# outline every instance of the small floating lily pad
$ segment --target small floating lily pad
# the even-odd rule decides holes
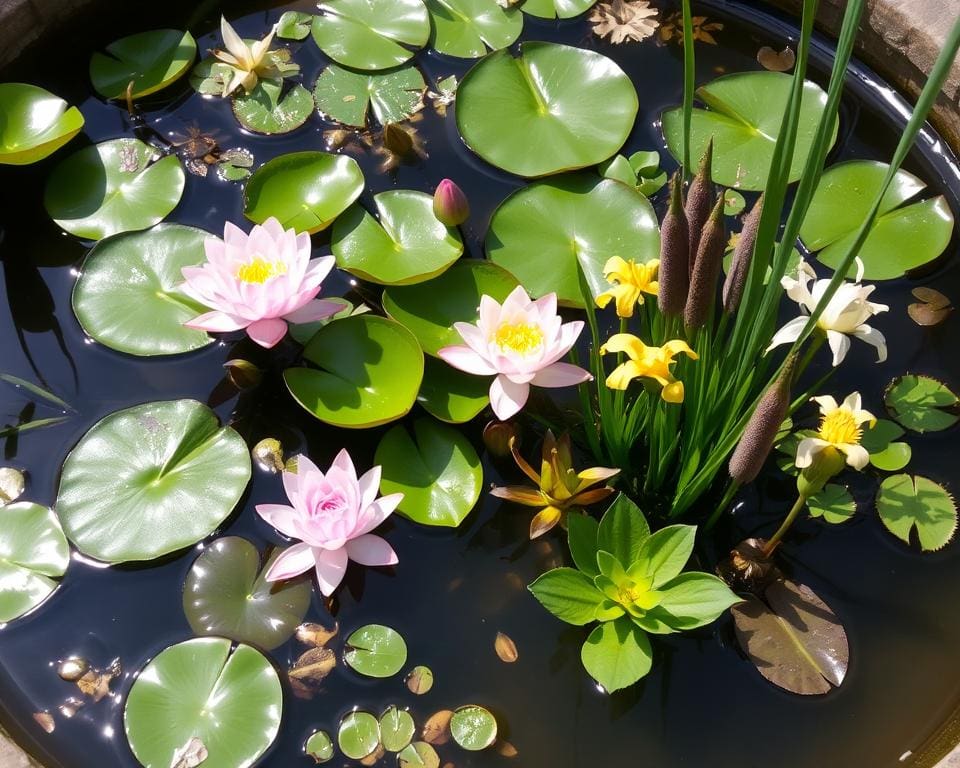
[[[905,442],[897,442],[897,439],[904,435],[904,429],[898,424],[892,421],[880,418],[872,427],[864,430],[861,440],[861,445],[870,453],[870,463],[877,468],[889,472],[898,471],[908,464],[912,456],[911,446]]]
[[[194,399],[148,403],[112,413],[93,426],[70,453],[63,465],[56,508],[68,538],[87,556],[109,563],[150,560],[192,545],[207,536],[230,515],[244,491],[251,475],[251,460],[244,440],[231,427],[221,427],[215,413]]]
[[[350,713],[343,718],[338,729],[338,744],[345,756],[354,760],[361,760],[376,751],[380,743],[379,722],[375,716],[367,712],[357,711]]]
[[[100,241],[87,255],[72,297],[73,309],[84,331],[99,342],[115,350],[141,356],[167,355],[186,352],[206,346],[214,340],[206,332],[185,327],[184,323],[209,310],[179,290],[183,281],[182,268],[199,264],[205,260],[204,241],[212,235],[202,230],[177,224],[161,224],[144,232],[123,233]]]
[[[197,56],[197,44],[192,35],[181,30],[161,29],[136,34],[117,40],[107,46],[104,53],[94,52],[90,62],[90,77],[97,92],[106,99],[118,99],[125,96],[129,83],[133,83],[132,98],[137,99],[164,89],[187,73]]]
[[[504,8],[495,0],[425,0],[432,23],[430,46],[441,53],[461,58],[478,58],[493,50],[503,49],[513,44],[519,36],[523,27],[523,17],[519,8],[513,6]]]
[[[409,745],[397,755],[399,768],[439,768],[440,764],[440,757],[432,745],[424,741],[417,741]]]
[[[884,479],[877,497],[877,510],[885,528],[909,545],[912,531],[916,528],[918,540],[923,551],[934,551],[942,549],[953,537],[957,529],[958,515],[955,502],[951,494],[939,484],[925,477],[899,474]]]
[[[426,357],[425,362],[424,378],[416,401],[430,414],[441,421],[456,424],[468,422],[478,415],[489,403],[489,379],[468,374],[460,371],[440,360],[432,357]]]
[[[406,677],[405,682],[409,690],[416,695],[423,695],[427,693],[432,689],[434,682],[434,676],[432,670],[428,667],[420,665],[413,668]]]
[[[450,731],[455,742],[464,749],[471,751],[480,751],[490,746],[496,741],[497,733],[497,722],[493,715],[483,707],[475,705],[467,705],[455,710],[450,721]]]
[[[284,93],[282,81],[261,79],[251,93],[242,93],[234,97],[232,101],[234,114],[243,127],[256,133],[271,135],[288,133],[300,127],[306,122],[313,110],[314,104],[310,92],[301,85],[294,85]]]
[[[131,750],[145,768],[170,768],[171,757],[193,738],[199,739],[208,753],[202,768],[243,768],[252,766],[271,745],[279,731],[283,702],[280,680],[270,662],[259,652],[247,645],[239,645],[231,652],[231,641],[224,638],[197,638],[169,647],[158,655],[139,672],[128,695],[124,712],[124,726]],[[163,726],[158,727],[160,716]]]
[[[426,7],[421,0],[328,0],[319,4],[320,15],[314,18],[312,29],[313,39],[324,54],[340,64],[360,70],[382,70],[404,63],[429,41],[430,22]]]
[[[0,507],[0,623],[6,623],[23,615],[34,609],[50,596],[58,586],[58,579],[65,573],[69,563],[69,548],[58,518],[50,509],[30,502],[18,502]]]
[[[20,83],[0,83],[0,164],[15,165],[25,165],[37,162],[47,157],[66,144],[80,132],[84,125],[83,114],[75,107],[69,106],[66,101],[37,86]]]
[[[249,178],[244,191],[244,215],[253,222],[261,224],[271,217],[276,217],[284,227],[312,234],[326,228],[360,196],[364,185],[364,177],[355,160],[346,156],[314,151],[307,151],[282,155],[264,164]]]
[[[79,151],[60,163],[53,171],[47,183],[44,200],[45,209],[61,228],[78,237],[96,240],[122,232],[147,229],[162,221],[179,203],[185,184],[185,174],[176,155],[162,157],[156,149],[137,139],[127,138],[108,141]]]
[[[426,84],[420,71],[412,65],[375,73],[355,72],[332,63],[325,68],[316,81],[314,93],[317,108],[324,116],[349,126],[366,127],[369,111],[381,125],[403,121],[413,116],[422,106],[422,99]]]
[[[282,14],[278,22],[277,29],[277,37],[281,39],[296,40],[303,40],[309,36],[314,16],[309,13],[293,11],[289,11]]]
[[[399,752],[410,744],[416,732],[416,725],[413,718],[408,711],[402,710],[395,706],[390,706],[382,715],[379,721],[381,742],[385,750],[391,752]]]
[[[320,730],[313,733],[308,739],[305,745],[305,751],[306,755],[314,759],[316,763],[321,764],[327,762],[333,758],[334,752],[334,744],[329,734],[325,731]]]
[[[894,380],[888,388],[884,398],[887,408],[893,417],[906,428],[920,433],[945,430],[953,426],[960,417],[956,412],[959,399],[945,384],[931,377],[921,375],[907,374]]]
[[[612,156],[620,149],[632,130],[639,106],[636,91],[631,80],[615,62],[599,53],[560,44],[541,42],[523,42],[517,58],[509,51],[497,51],[484,58],[467,73],[458,88],[456,116],[458,128],[467,146],[492,165],[520,176],[538,177],[597,164]]]
[[[850,520],[856,514],[856,502],[847,488],[838,484],[831,484],[826,485],[821,491],[808,499],[807,504],[811,517],[822,518],[826,523],[837,524]]]
[[[349,666],[361,674],[369,677],[386,678],[395,675],[403,668],[407,658],[407,646],[402,636],[396,630],[383,625],[371,624],[359,628],[346,638],[346,650],[344,659]]]

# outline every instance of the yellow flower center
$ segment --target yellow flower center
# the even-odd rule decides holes
[[[493,335],[493,341],[504,351],[512,351],[525,356],[537,350],[543,345],[544,337],[542,330],[536,325],[527,323],[504,323],[497,327]]]
[[[854,415],[849,409],[843,408],[838,409],[823,417],[819,430],[821,439],[833,444],[858,444],[862,435],[862,431],[855,420]]]
[[[633,606],[642,610],[649,610],[660,603],[660,595],[651,589],[652,585],[648,578],[637,581],[629,579],[617,586],[617,602],[625,608]]]
[[[274,277],[287,273],[287,265],[278,261],[268,261],[262,258],[255,258],[251,262],[241,265],[237,272],[237,278],[243,282],[261,284]]]

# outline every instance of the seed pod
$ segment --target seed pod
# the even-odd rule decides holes
[[[694,268],[690,280],[690,287],[684,311],[684,324],[687,329],[692,330],[702,327],[707,323],[716,297],[716,290],[722,265],[726,239],[723,211],[723,199],[721,195],[717,199],[703,232]]]
[[[449,227],[456,227],[463,223],[469,218],[470,210],[468,199],[460,187],[450,179],[443,179],[436,188],[433,200],[433,208],[436,218],[445,225]]]
[[[730,270],[725,280],[723,288],[723,310],[728,314],[732,315],[738,308],[742,298],[753,255],[764,199],[762,195],[745,218],[743,228],[733,254]]]
[[[661,248],[658,275],[658,308],[665,316],[676,316],[681,314],[685,305],[689,288],[689,265],[688,261],[689,239],[687,221],[683,206],[682,180],[679,171],[671,179],[671,194],[669,207],[661,228]]]
[[[787,361],[780,375],[764,394],[750,418],[728,465],[729,473],[732,479],[742,485],[752,482],[760,472],[772,449],[776,437],[788,413],[791,400],[791,387],[796,360],[796,355],[792,355]]]
[[[706,225],[709,219],[717,193],[712,180],[712,169],[713,139],[711,138],[702,159],[697,173],[692,182],[687,195],[685,211],[688,224],[689,238],[689,271],[692,276],[694,269],[694,261],[698,255],[700,242]]]

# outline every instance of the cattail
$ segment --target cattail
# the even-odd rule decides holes
[[[689,286],[689,276],[688,253],[689,245],[687,221],[683,205],[682,179],[678,170],[671,179],[671,194],[669,207],[662,223],[660,261],[658,271],[658,308],[666,316],[677,316],[682,313],[686,302]]]
[[[788,413],[791,400],[791,387],[796,358],[795,354],[789,357],[779,377],[765,392],[752,415],[729,462],[728,469],[732,479],[742,485],[752,482],[760,472],[772,449],[776,437]]]
[[[699,244],[716,198],[716,190],[712,180],[712,167],[713,141],[712,136],[700,163],[698,171],[692,182],[687,195],[685,210],[688,225],[689,249],[688,253],[689,263],[689,272],[692,276],[694,269],[694,261],[699,251]]]
[[[726,237],[723,210],[723,200],[722,196],[717,199],[704,228],[690,281],[690,287],[684,311],[684,326],[690,330],[700,328],[706,324],[715,301],[717,287],[725,249]]]
[[[730,270],[726,277],[723,288],[723,311],[731,315],[737,310],[741,301],[753,256],[764,199],[762,194],[745,218],[743,228],[733,254]]]

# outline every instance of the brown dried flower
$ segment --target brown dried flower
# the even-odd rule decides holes
[[[599,37],[609,37],[612,44],[619,44],[629,41],[641,41],[652,36],[659,26],[658,11],[650,6],[649,0],[611,0],[607,2],[601,2],[594,7],[589,19],[593,24],[592,31]]]

